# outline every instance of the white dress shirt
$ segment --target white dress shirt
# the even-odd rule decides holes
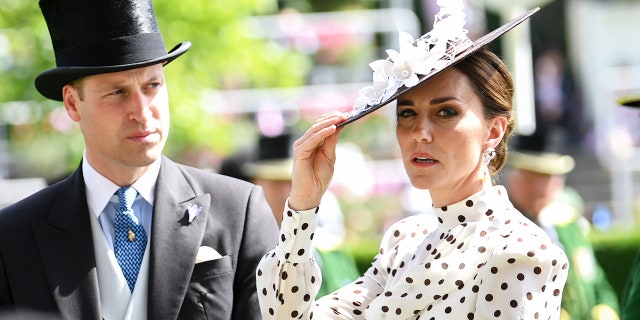
[[[90,213],[98,219],[107,241],[113,250],[114,224],[116,211],[119,204],[118,196],[115,193],[120,187],[96,171],[87,160],[85,151],[82,163],[82,167],[88,205]],[[139,194],[133,204],[134,215],[143,226],[148,239],[150,239],[151,231],[153,206],[156,182],[159,173],[161,161],[160,156],[150,167],[132,186]]]

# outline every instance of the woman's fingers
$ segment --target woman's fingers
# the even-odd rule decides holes
[[[292,189],[289,204],[293,209],[309,209],[318,205],[321,197],[327,189],[332,177],[333,173],[336,155],[335,151],[339,135],[342,128],[337,129],[336,124],[340,123],[348,118],[348,113],[332,112],[322,116],[306,131],[304,135],[294,142],[294,164],[292,182]]]
[[[312,143],[322,142],[320,141],[332,133],[334,130],[330,128],[345,120],[346,120],[344,113],[336,112],[332,112],[323,115],[305,132],[303,136],[298,139],[294,144],[294,147],[300,146],[304,143],[309,143],[310,138]]]
[[[335,125],[345,120],[348,116],[348,114],[339,112],[332,112],[322,116],[306,131],[304,135],[294,142],[294,157],[300,159],[304,159],[311,156],[316,152],[318,148],[323,147],[326,142],[325,139],[330,138],[332,145],[331,146],[334,150],[337,143],[338,135],[333,135],[337,131]],[[335,152],[330,152],[329,155],[334,158]]]

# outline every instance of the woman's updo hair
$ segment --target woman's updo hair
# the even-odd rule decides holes
[[[502,139],[495,149],[496,155],[489,165],[491,175],[497,173],[505,164],[507,159],[508,139],[514,128],[515,122],[512,116],[514,87],[511,75],[503,61],[497,56],[486,48],[482,48],[456,64],[453,67],[459,70],[469,78],[471,83],[480,99],[483,106],[484,115],[486,119],[490,119],[500,115],[507,118],[507,127],[504,135]]]

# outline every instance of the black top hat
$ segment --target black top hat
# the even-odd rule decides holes
[[[261,135],[259,138],[257,151],[253,160],[247,163],[244,171],[246,175],[252,178],[258,178],[270,180],[290,180],[292,176],[293,159],[291,154],[292,148],[293,135],[289,131],[276,136],[271,136]]]
[[[389,56],[386,60],[379,60],[370,64],[374,72],[373,76],[374,80],[373,85],[361,89],[360,96],[356,101],[350,116],[347,120],[337,125],[343,126],[361,118],[384,106],[406,92],[469,56],[503,34],[524,21],[541,8],[534,8],[480,38],[475,41],[470,40],[467,36],[467,31],[464,27],[465,21],[464,7],[461,1],[451,0],[442,2],[440,10],[436,15],[433,29],[414,41],[409,34],[400,33],[400,51],[388,50]]]
[[[167,52],[164,42],[157,23],[151,0],[40,0],[40,7],[46,21],[52,41],[57,67],[43,72],[35,78],[35,85],[38,91],[47,98],[62,101],[62,86],[82,77],[97,74],[115,72],[148,66],[158,63],[167,64],[188,50],[192,44],[188,41],[182,42]]]

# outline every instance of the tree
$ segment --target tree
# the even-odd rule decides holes
[[[154,5],[159,25],[168,48],[182,41],[191,41],[193,45],[190,51],[165,68],[170,96],[172,127],[165,153],[172,158],[196,165],[207,166],[197,161],[203,153],[225,155],[230,153],[239,139],[253,136],[252,119],[223,117],[207,112],[207,106],[201,104],[204,90],[217,89],[294,86],[303,85],[311,63],[308,57],[282,46],[278,43],[252,37],[252,30],[245,18],[252,15],[271,14],[276,10],[275,0],[208,1],[196,0],[155,0]],[[0,8],[0,71],[4,74],[0,79],[0,130],[5,124],[11,158],[11,177],[42,176],[51,180],[66,174],[77,166],[84,147],[79,131],[66,117],[61,103],[47,100],[34,89],[33,80],[39,73],[55,66],[54,55],[46,24],[35,1],[6,0]]]

